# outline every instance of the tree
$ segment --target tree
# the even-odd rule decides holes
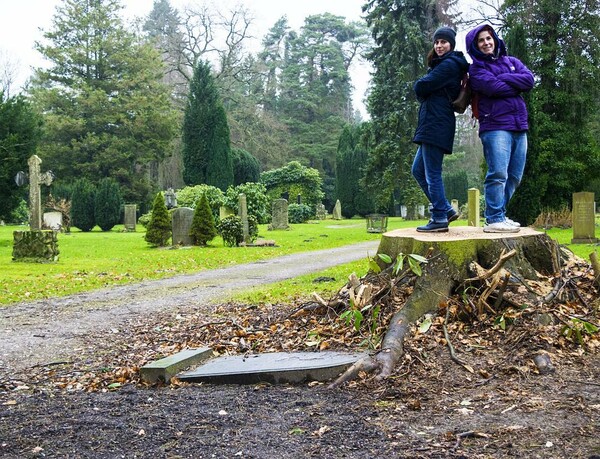
[[[195,69],[193,78],[190,85],[190,91],[184,117],[183,130],[183,145],[184,179],[189,186],[204,183],[217,187],[224,191],[229,185],[233,184],[233,172],[231,156],[229,132],[226,115],[213,79],[210,73],[210,65],[205,62],[199,62]]]
[[[502,10],[506,17],[505,32],[511,51],[529,65],[538,83],[528,98],[531,126],[529,142],[528,162],[522,184],[517,190],[508,210],[520,221],[531,224],[543,208],[558,209],[570,204],[573,192],[585,190],[600,168],[600,150],[597,143],[598,132],[592,122],[597,121],[600,105],[600,93],[597,83],[600,79],[600,40],[596,32],[600,26],[600,3],[596,0],[589,2],[549,0],[536,0],[529,2],[517,0],[506,0]]]
[[[123,203],[119,186],[117,182],[111,178],[104,178],[99,183],[95,197],[95,205],[94,212],[96,224],[100,227],[102,231],[110,231],[114,226],[120,222],[121,218],[121,210]]]
[[[232,158],[234,178],[234,186],[240,185],[249,182],[258,182],[260,178],[260,164],[256,158],[249,152],[241,148],[232,148]]]
[[[343,215],[348,218],[357,215],[365,215],[375,210],[371,197],[362,184],[362,179],[364,175],[364,169],[368,156],[364,135],[367,129],[366,125],[347,125],[340,137],[336,159],[336,198],[340,200]]]
[[[118,181],[128,202],[137,202],[142,209],[146,207],[153,185],[148,179],[149,166],[162,159],[167,153],[176,130],[177,119],[170,101],[169,89],[161,81],[163,70],[159,54],[151,45],[142,43],[131,33],[126,30],[118,14],[122,8],[119,0],[63,0],[53,17],[51,29],[44,33],[44,41],[36,43],[36,48],[50,63],[49,67],[35,69],[30,92],[34,105],[44,114],[46,127],[44,141],[40,148],[40,154],[47,158],[47,165],[62,179],[85,177],[94,181],[104,177],[111,177]]]
[[[78,228],[84,232],[90,232],[96,224],[94,213],[96,188],[87,178],[78,179],[73,186],[71,201],[71,225]]]
[[[145,240],[153,246],[165,246],[172,234],[171,219],[165,203],[163,193],[157,193],[153,202],[151,217],[146,229]]]
[[[213,215],[207,198],[205,194],[202,194],[196,206],[190,230],[190,235],[196,245],[204,246],[218,235]]]
[[[0,219],[8,220],[12,211],[16,209],[25,195],[24,189],[19,189],[15,182],[15,175],[20,171],[28,171],[28,158],[36,153],[36,149],[41,136],[41,118],[37,115],[30,105],[22,96],[10,97],[5,97],[4,92],[0,91]]]
[[[387,208],[392,196],[396,195],[409,209],[423,202],[424,198],[410,172],[416,149],[412,141],[417,122],[418,104],[412,88],[414,82],[426,72],[425,57],[432,46],[431,38],[435,29],[441,24],[452,25],[452,18],[447,12],[453,0],[434,2],[425,0],[373,0],[365,5],[366,17],[375,45],[367,56],[374,66],[372,90],[368,98],[368,110],[371,116],[371,125],[373,140],[366,167],[364,184],[375,195],[379,208]]]

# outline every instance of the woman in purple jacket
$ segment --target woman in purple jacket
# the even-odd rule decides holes
[[[451,101],[458,97],[462,77],[467,72],[469,65],[461,51],[454,51],[456,31],[448,27],[440,27],[435,32],[433,38],[433,47],[427,58],[429,68],[426,75],[415,82],[414,91],[421,105],[419,111],[417,128],[413,140],[419,146],[412,167],[412,174],[431,203],[431,219],[428,224],[417,228],[421,232],[447,232],[449,223],[457,219],[458,215],[452,208],[446,197],[442,177],[442,166],[444,155],[452,153],[456,119]]]
[[[470,31],[466,37],[466,48],[473,61],[469,71],[471,87],[478,94],[478,109],[479,133],[488,170],[485,178],[484,187],[486,207],[485,211],[486,225],[482,231],[494,233],[511,233],[520,231],[520,224],[506,217],[506,207],[522,178],[526,160],[527,148],[528,113],[522,94],[532,89],[534,85],[534,75],[519,59],[507,55],[505,43],[497,35],[492,27],[484,24]]]

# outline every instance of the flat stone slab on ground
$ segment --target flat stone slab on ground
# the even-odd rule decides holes
[[[213,352],[211,348],[201,348],[197,349],[185,349],[173,355],[152,362],[143,366],[140,370],[141,379],[146,383],[153,384],[160,382],[168,383],[172,377],[176,375],[179,371],[202,362],[213,356]]]
[[[251,384],[266,382],[274,384],[301,383],[307,381],[325,381],[333,379],[363,356],[363,354],[353,354],[331,351],[321,352],[274,353],[228,356],[212,359],[196,369],[177,375],[180,380],[188,382],[206,382],[220,384]]]

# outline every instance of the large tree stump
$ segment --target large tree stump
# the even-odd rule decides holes
[[[529,228],[522,228],[520,232],[507,234],[485,233],[478,227],[451,227],[449,233],[420,233],[413,229],[394,230],[383,234],[377,254],[385,254],[394,259],[401,255],[416,254],[428,257],[428,263],[423,266],[423,273],[416,281],[413,292],[400,310],[393,315],[379,352],[360,361],[348,370],[332,384],[336,386],[355,377],[361,371],[376,372],[379,379],[389,377],[403,352],[403,341],[412,324],[426,314],[436,312],[441,304],[446,301],[458,286],[463,285],[468,279],[503,268],[516,278],[523,280],[537,280],[541,277],[560,273],[561,256],[558,244],[545,234]]]

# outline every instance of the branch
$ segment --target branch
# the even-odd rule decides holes
[[[507,253],[503,250],[498,261],[496,263],[492,268],[476,277],[465,279],[464,283],[477,281],[481,281],[489,278],[501,269],[505,262],[511,258],[518,252],[514,249]]]

